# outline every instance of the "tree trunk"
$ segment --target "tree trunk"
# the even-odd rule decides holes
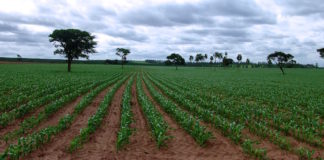
[[[72,59],[68,59],[68,72],[72,71],[71,70],[71,65]]]
[[[282,66],[279,66],[281,71],[284,76],[285,74]]]

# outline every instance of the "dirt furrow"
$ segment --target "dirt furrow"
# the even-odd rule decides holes
[[[95,113],[99,105],[108,91],[110,87],[107,87],[106,89],[99,93],[99,95],[94,99],[90,105],[86,107],[84,111],[76,118],[70,127],[70,128],[60,133],[52,139],[51,143],[49,143],[32,153],[28,156],[23,159],[49,159],[53,160],[58,159],[71,159],[70,156],[69,152],[67,150],[71,140],[77,135],[79,134],[80,130],[86,126],[89,118],[91,116]]]
[[[44,105],[37,108],[37,109],[30,113],[29,113],[21,118],[19,118],[15,120],[7,126],[0,129],[0,137],[4,136],[6,134],[19,128],[20,125],[24,120],[25,119],[29,118],[33,116],[37,116],[42,110],[43,112],[43,110],[46,105]]]
[[[282,150],[278,147],[272,143],[267,140],[262,139],[252,134],[247,130],[244,130],[243,135],[251,139],[252,140],[256,140],[259,142],[261,142],[256,146],[259,148],[265,148],[267,151],[267,157],[272,160],[293,159],[292,160],[298,159],[298,156],[291,153],[287,151]],[[213,132],[216,139],[219,138],[223,138],[227,139],[228,143],[229,143],[237,147],[236,145],[231,142],[230,141],[228,138],[222,136],[222,133],[218,130],[213,127],[212,124],[206,123],[202,121],[201,120],[201,124],[205,126],[211,131]],[[161,91],[158,87],[153,84],[154,88],[166,97],[169,97]],[[178,106],[181,108],[182,108],[179,104],[174,101],[170,99],[172,101]],[[242,150],[241,147],[239,150],[243,151]]]
[[[217,133],[213,132],[214,139],[209,141],[205,147],[201,147],[195,142],[193,138],[177,125],[175,121],[174,121],[163,111],[159,105],[153,98],[150,94],[144,83],[143,84],[145,93],[149,96],[150,100],[152,100],[155,105],[162,114],[169,125],[173,128],[170,132],[170,134],[175,137],[167,143],[168,147],[163,150],[168,150],[173,159],[214,159],[212,160],[219,159],[231,159],[233,160],[238,159],[242,160],[243,159],[249,159],[244,154],[241,149],[230,142],[224,137]]]
[[[116,152],[116,147],[117,133],[119,129],[120,123],[120,119],[122,99],[123,94],[126,84],[125,82],[117,91],[114,96],[112,100],[111,104],[108,110],[108,114],[105,117],[100,128],[98,128],[96,132],[92,135],[91,135],[89,140],[85,145],[84,143],[83,148],[82,148],[76,151],[71,155],[70,154],[68,159],[115,159],[117,151]]]
[[[59,119],[63,117],[64,115],[72,113],[74,108],[80,101],[84,95],[77,97],[76,99],[66,105],[65,105],[54,115],[50,116],[49,119],[48,119],[43,122],[41,122],[41,124],[32,130],[33,131],[38,131],[44,128],[52,125],[56,125],[59,121]],[[17,139],[16,139],[4,144],[3,140],[0,144],[0,152],[3,152],[9,145],[10,144],[15,144],[17,143]],[[19,129],[19,124],[16,129],[12,130],[13,131],[17,129]],[[32,132],[30,131],[29,132],[24,135],[26,135]]]
[[[118,159],[157,159],[156,155],[158,154],[159,150],[156,146],[154,139],[153,139],[149,128],[147,122],[141,109],[141,107],[137,99],[136,84],[136,80],[135,80],[132,86],[132,98],[131,102],[134,121],[131,125],[131,127],[135,129],[135,131],[130,138],[130,143],[125,146],[125,148],[118,152],[118,156],[117,154]]]

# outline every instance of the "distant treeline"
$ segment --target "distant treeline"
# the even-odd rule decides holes
[[[67,61],[68,60],[58,59],[48,59],[26,58],[14,58],[0,57],[0,61],[13,62],[21,62],[42,63],[66,63]],[[229,67],[251,68],[274,68],[278,67],[274,64],[269,64],[265,62],[260,62],[258,63],[248,63],[250,64],[242,63],[234,63],[228,66]],[[74,60],[73,63],[78,64],[110,64],[117,65],[122,63],[122,61],[120,60],[114,60],[109,59],[105,60]],[[124,62],[127,65],[144,65],[165,66],[169,66],[162,60],[153,60],[147,59],[149,60],[141,61],[136,61],[128,60]],[[192,62],[188,62],[184,65],[186,66],[199,67],[223,67],[223,63],[220,62],[216,63],[202,62],[196,63]],[[318,67],[312,64],[286,64],[285,67],[288,68],[316,68]]]

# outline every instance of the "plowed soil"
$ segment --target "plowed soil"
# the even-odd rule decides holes
[[[55,136],[51,142],[45,145],[39,149],[35,151],[28,156],[23,159],[42,159],[42,160],[46,159],[50,160],[67,159],[71,159],[70,156],[69,152],[67,150],[68,147],[70,142],[75,136],[79,134],[80,130],[86,126],[88,121],[88,118],[93,115],[96,111],[100,103],[104,98],[109,89],[109,87],[107,88],[101,92],[99,94],[93,101],[90,105],[86,107],[84,111],[79,115],[68,129],[60,133],[59,135]]]

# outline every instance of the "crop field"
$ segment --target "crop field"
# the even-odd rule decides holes
[[[0,64],[0,159],[204,159],[220,160],[227,159],[324,159],[324,70],[318,69],[286,69],[286,75],[282,75],[278,68],[241,68],[181,67],[177,70],[173,67],[134,66],[126,65],[123,70],[119,65],[106,65],[74,64],[72,73],[66,72],[66,64]]]

